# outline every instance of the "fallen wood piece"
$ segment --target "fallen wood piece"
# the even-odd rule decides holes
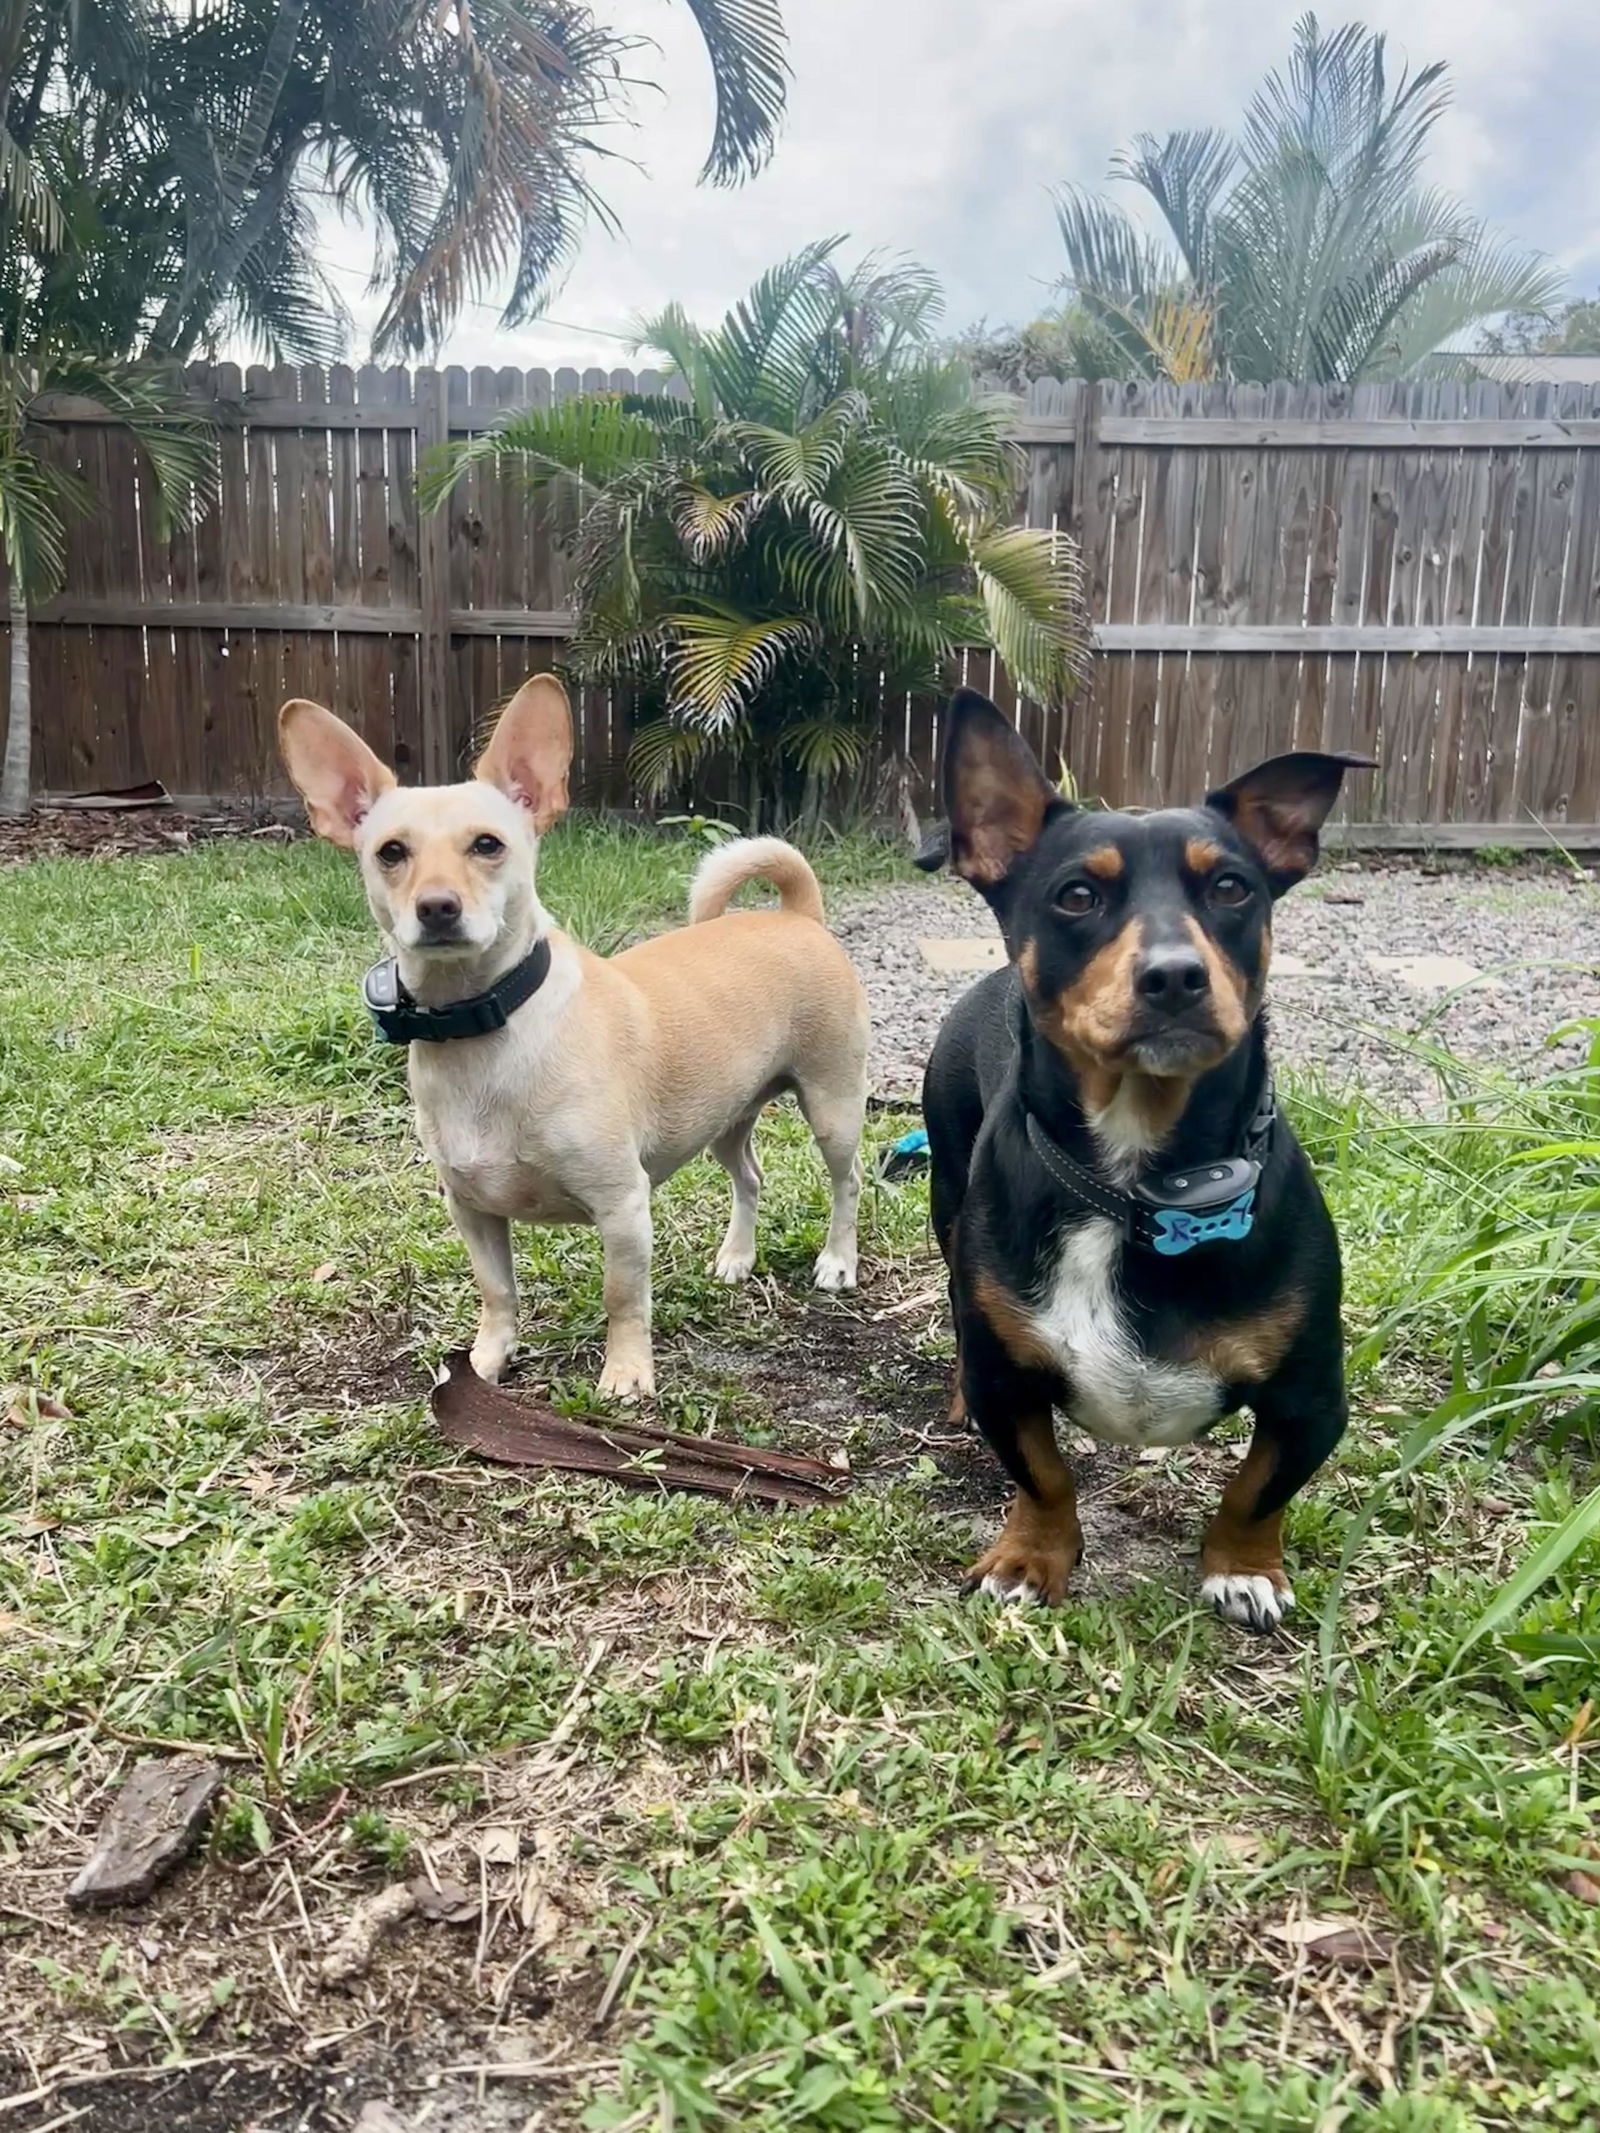
[[[48,803],[51,808],[79,811],[107,811],[172,806],[171,797],[158,781],[148,781],[133,787],[60,796]]]
[[[221,1768],[214,1762],[181,1756],[143,1761],[134,1767],[107,1813],[88,1860],[67,1892],[67,1904],[76,1909],[140,1902],[193,1851],[224,1782]]]
[[[628,1425],[575,1421],[484,1381],[474,1373],[465,1350],[447,1355],[431,1397],[432,1412],[446,1440],[500,1464],[605,1475],[632,1486],[682,1490],[800,1506],[836,1499],[852,1485],[849,1475],[819,1460],[796,1454]]]

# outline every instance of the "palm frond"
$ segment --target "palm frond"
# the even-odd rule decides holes
[[[673,522],[679,537],[694,563],[701,564],[723,555],[742,539],[752,519],[761,508],[763,500],[754,489],[743,489],[728,495],[715,494],[698,481],[690,480],[680,484],[674,505]]]
[[[922,348],[929,340],[943,311],[943,291],[935,275],[912,258],[871,255],[847,276],[840,277],[838,293],[840,330],[852,364],[869,363],[882,370],[892,367],[908,349]]]
[[[429,455],[418,482],[425,509],[436,510],[476,464],[493,463],[505,474],[514,475],[536,490],[564,476],[584,488],[596,490],[616,475],[659,456],[657,427],[646,415],[633,411],[617,395],[583,394],[543,407],[524,408],[504,418],[497,426]]]
[[[216,500],[220,485],[220,468],[215,435],[210,423],[186,395],[181,378],[172,370],[111,360],[92,360],[69,354],[53,359],[47,376],[50,389],[92,401],[118,420],[134,437],[153,478],[152,497],[157,530],[164,534],[195,521]]]
[[[636,614],[631,616],[622,609],[593,605],[582,611],[579,626],[568,642],[568,653],[574,670],[586,678],[601,681],[633,681],[661,667],[671,632],[660,622],[639,625]]]
[[[843,240],[836,236],[811,243],[764,274],[714,331],[699,336],[699,357],[724,415],[796,427],[808,419],[807,388],[814,383],[819,347],[838,316],[840,284],[831,262]]]
[[[701,178],[726,186],[760,171],[771,156],[785,107],[790,71],[785,57],[787,41],[778,0],[686,0],[698,24],[711,63],[716,99],[715,130]]]
[[[728,424],[725,434],[732,445],[749,458],[763,486],[790,500],[806,503],[823,493],[844,460],[852,435],[861,429],[871,412],[866,398],[858,392],[844,392],[831,402],[811,424],[797,431],[786,431],[763,423],[741,422]]]
[[[1202,383],[1216,378],[1214,343],[1215,315],[1206,301],[1179,293],[1162,293],[1151,306],[1143,328],[1162,376],[1174,383]]]
[[[697,417],[706,424],[715,422],[723,411],[716,378],[706,359],[705,338],[698,326],[690,320],[680,304],[672,303],[655,315],[635,321],[632,337],[634,354],[652,350],[666,358],[671,376],[683,382]]]
[[[1021,477],[1024,463],[1011,435],[1016,410],[1008,398],[975,395],[963,365],[918,364],[880,383],[874,393],[874,412],[915,479],[972,515],[1009,504]]]
[[[1202,289],[1211,285],[1214,268],[1212,244],[1215,210],[1238,160],[1238,150],[1219,129],[1176,132],[1159,141],[1147,133],[1137,136],[1131,149],[1113,159],[1111,176],[1138,184],[1150,195],[1164,216],[1191,280]]]
[[[687,778],[719,743],[719,738],[699,727],[685,725],[670,718],[658,718],[638,727],[628,750],[629,779],[647,800],[657,802],[676,784]]]
[[[898,457],[888,450],[863,448],[845,454],[822,495],[808,501],[805,511],[813,533],[847,569],[853,611],[840,622],[856,628],[869,627],[875,617],[903,603],[914,583],[923,510],[917,487]]]
[[[93,499],[67,471],[49,466],[13,438],[0,436],[0,550],[9,572],[26,588],[30,600],[50,599],[61,587],[66,570],[66,520],[69,512],[91,509]]]
[[[1548,317],[1559,303],[1565,287],[1565,275],[1548,261],[1514,244],[1500,242],[1479,225],[1454,261],[1431,279],[1395,317],[1385,343],[1368,368],[1373,376],[1406,376],[1439,351],[1460,345],[1490,320],[1509,311]]]
[[[427,182],[417,190],[426,207],[416,220],[388,231],[396,270],[387,305],[374,332],[374,350],[420,350],[441,341],[463,304],[499,287],[509,267],[514,275],[502,318],[512,325],[531,315],[572,253],[585,224],[616,225],[589,173],[629,44],[582,10],[533,10],[521,0],[475,0],[475,6],[428,13],[411,64],[432,68],[434,78],[418,99],[430,123],[419,135],[428,152]]]
[[[1312,374],[1324,381],[1371,374],[1384,361],[1401,314],[1424,290],[1457,261],[1455,245],[1445,243],[1415,251],[1401,260],[1380,258],[1352,280],[1330,291],[1307,326]]]
[[[315,256],[315,231],[310,217],[301,215],[298,202],[286,202],[282,213],[245,253],[232,286],[221,306],[222,329],[257,350],[270,362],[331,363],[343,356],[352,330],[351,314],[341,292]]]
[[[66,236],[65,218],[52,186],[36,161],[23,150],[7,127],[0,122],[0,231],[9,223],[19,230],[23,237],[47,251],[59,250]]]
[[[825,780],[858,769],[866,756],[866,737],[861,728],[836,717],[826,715],[793,721],[783,730],[782,753],[804,776]]]
[[[1068,263],[1067,285],[1074,293],[1123,306],[1135,304],[1151,290],[1175,286],[1182,281],[1182,269],[1172,255],[1138,229],[1125,213],[1077,187],[1067,185],[1056,193],[1056,216]]]
[[[788,654],[812,643],[815,625],[803,616],[756,619],[729,607],[707,603],[667,618],[673,637],[667,660],[674,714],[712,735],[727,733],[739,720]]]
[[[1072,545],[1036,528],[1005,528],[982,533],[972,543],[974,574],[993,643],[1018,686],[1046,702],[1060,701],[1087,672],[1088,634],[1084,620],[1077,554]]]

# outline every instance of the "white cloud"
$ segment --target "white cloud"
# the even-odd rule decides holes
[[[664,0],[595,0],[604,19],[656,42],[637,56],[636,74],[661,86],[634,94],[635,131],[623,142],[643,167],[611,166],[601,182],[624,227],[617,239],[592,231],[567,284],[548,306],[553,323],[504,334],[491,307],[464,313],[446,358],[470,364],[616,364],[629,358],[613,334],[673,297],[701,316],[715,316],[770,263],[812,237],[845,230],[858,248],[909,251],[944,278],[952,323],[1028,316],[1059,269],[1048,188],[1064,180],[1100,184],[1111,153],[1136,131],[1231,122],[1259,76],[1286,55],[1300,0],[1131,0],[1118,11],[1080,0],[808,0],[787,0],[795,80],[784,138],[766,174],[732,193],[696,186],[712,123],[709,78],[691,13]],[[1369,0],[1362,18],[1390,33],[1396,64],[1451,63],[1456,104],[1439,128],[1430,175],[1519,238],[1554,254],[1584,287],[1600,284],[1600,140],[1583,89],[1600,75],[1600,15],[1587,0]],[[348,273],[369,261],[360,232],[329,232],[328,255]],[[349,280],[364,326],[376,315]]]

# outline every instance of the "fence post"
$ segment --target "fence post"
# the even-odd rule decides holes
[[[446,507],[431,512],[418,510],[421,623],[420,654],[420,700],[424,782],[451,782],[456,772],[449,723],[450,608],[449,603],[449,519]],[[448,444],[447,380],[443,370],[426,367],[415,372],[418,473],[431,450]]]
[[[1071,531],[1075,540],[1082,541],[1090,484],[1098,469],[1092,469],[1098,443],[1098,419],[1102,395],[1099,382],[1079,380],[1077,388],[1076,421],[1072,452]]]

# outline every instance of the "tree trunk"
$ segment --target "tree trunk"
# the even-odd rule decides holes
[[[9,718],[3,764],[0,770],[0,816],[19,817],[29,813],[31,790],[31,702],[28,607],[18,571],[11,571],[9,590],[10,671]]]

